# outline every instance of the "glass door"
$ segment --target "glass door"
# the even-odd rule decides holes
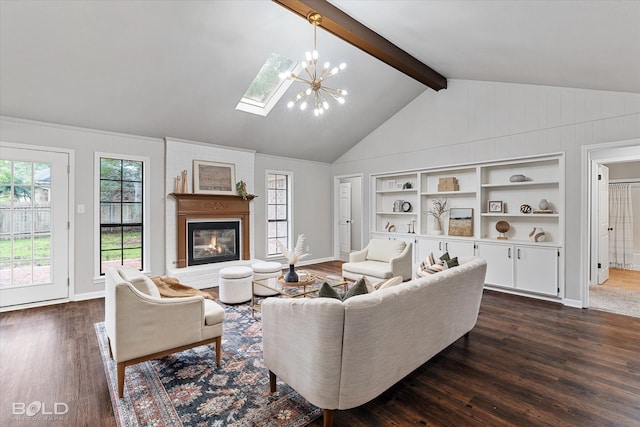
[[[3,147],[0,156],[0,306],[5,307],[68,297],[68,220],[68,154],[55,152]]]

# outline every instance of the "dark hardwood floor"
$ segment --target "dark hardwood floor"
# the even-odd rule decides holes
[[[485,291],[477,325],[467,339],[462,338],[433,358],[374,400],[360,407],[335,413],[334,426],[342,426],[631,426],[640,426],[640,319],[592,310],[575,309],[547,302],[489,291]],[[0,426],[114,426],[115,422],[93,325],[104,318],[103,299],[0,313]],[[29,404],[35,401],[43,402],[48,410],[57,402],[67,403],[69,410],[68,414],[31,417],[13,414],[15,402]],[[340,263],[333,262],[307,267],[340,274]],[[321,426],[321,420],[316,420],[311,426]]]

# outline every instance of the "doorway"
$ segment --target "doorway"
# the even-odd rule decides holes
[[[362,249],[364,232],[362,186],[362,173],[357,175],[339,176],[334,178],[334,216],[336,219],[334,223],[334,257],[342,261],[348,261],[350,252]]]
[[[591,173],[589,213],[590,221],[590,242],[589,271],[584,306],[622,314],[639,315],[634,307],[640,299],[640,146],[635,146],[620,148],[605,148],[589,151],[590,160],[588,166]],[[633,191],[636,199],[633,204],[634,215],[631,219],[634,225],[632,230],[624,229],[624,241],[632,240],[632,254],[626,247],[625,258],[628,262],[623,266],[619,265],[619,259],[614,259],[617,253],[611,249],[620,241],[621,227],[609,221],[609,201],[602,198],[609,198],[609,188],[620,183],[635,187]]]
[[[0,260],[0,308],[68,298],[69,294],[69,171],[69,153],[3,146],[0,158],[0,244],[2,248]]]

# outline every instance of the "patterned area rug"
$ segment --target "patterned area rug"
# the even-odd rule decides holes
[[[640,318],[640,292],[603,285],[589,285],[589,308],[621,314]]]
[[[322,410],[310,404],[286,384],[278,383],[277,393],[271,394],[269,390],[268,370],[263,366],[261,325],[259,316],[252,319],[248,305],[232,306],[221,304],[225,309],[221,367],[215,367],[215,350],[213,345],[197,347],[156,360],[146,362],[126,368],[124,398],[117,397],[117,378],[115,361],[110,358],[104,323],[96,323],[95,326],[116,420],[119,427],[154,426],[243,426],[304,426],[322,415]]]

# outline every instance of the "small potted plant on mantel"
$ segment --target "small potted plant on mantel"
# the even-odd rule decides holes
[[[433,230],[433,234],[438,235],[443,234],[442,227],[441,217],[447,213],[448,213],[449,209],[447,209],[447,199],[437,199],[432,201],[433,207],[427,211],[427,214],[433,216],[434,220]]]

